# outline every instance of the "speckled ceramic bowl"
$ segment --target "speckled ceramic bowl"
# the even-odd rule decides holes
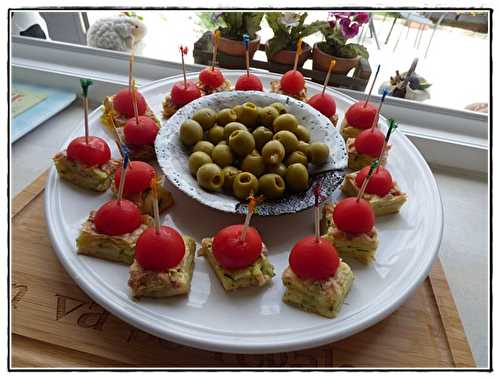
[[[284,95],[254,91],[234,91],[216,93],[196,100],[177,111],[165,124],[161,129],[156,140],[155,146],[159,165],[172,183],[187,195],[208,206],[225,212],[236,213],[246,213],[246,206],[233,196],[220,192],[209,192],[201,188],[194,177],[190,174],[188,166],[189,150],[180,143],[179,134],[180,125],[200,108],[209,107],[216,111],[248,102],[252,102],[259,106],[265,106],[275,102],[280,102],[286,105],[289,113],[295,115],[301,124],[309,128],[311,135],[311,141],[320,141],[326,143],[330,149],[330,160],[320,167],[309,167],[311,182],[321,180],[322,195],[329,196],[340,184],[344,175],[344,170],[347,165],[347,156],[345,144],[338,131],[326,117],[305,103]],[[257,209],[257,214],[266,216],[296,213],[314,205],[314,196],[311,188],[302,193],[286,194],[284,198],[274,201],[266,201],[260,204]]]

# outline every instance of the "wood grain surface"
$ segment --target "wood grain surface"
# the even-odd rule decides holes
[[[192,348],[163,340],[138,330],[112,315],[90,299],[72,280],[61,265],[52,249],[44,217],[43,200],[44,174],[15,198],[12,205],[12,276],[11,289],[12,339],[11,368],[42,367],[77,367],[81,368],[110,367],[302,367],[421,367],[475,367],[474,361],[459,317],[440,263],[436,262],[430,275],[406,303],[390,316],[369,329],[343,340],[317,348],[286,353],[252,355],[216,353]]]

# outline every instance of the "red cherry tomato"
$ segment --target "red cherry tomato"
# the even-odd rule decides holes
[[[261,81],[256,75],[252,74],[244,74],[240,76],[235,85],[235,90],[248,91],[248,90],[263,91],[263,86]]]
[[[129,88],[124,88],[117,92],[113,98],[113,106],[116,111],[121,114],[126,116],[128,118],[134,117],[134,110],[132,98],[132,94]],[[147,106],[146,102],[143,96],[136,90],[136,96],[138,112],[139,115],[142,115],[146,112]]]
[[[176,266],[180,263],[184,256],[185,252],[185,245],[182,236],[173,228],[166,226],[161,226],[157,235],[155,228],[151,227],[145,230],[137,240],[135,251],[135,257],[138,262],[144,269],[158,271],[163,271]]]
[[[296,70],[290,70],[283,75],[281,79],[280,86],[282,91],[288,94],[293,95],[297,95],[303,90],[305,85],[305,81],[302,73]]]
[[[151,180],[155,172],[153,167],[147,163],[140,161],[131,161],[127,169],[126,174],[123,192],[124,195],[128,195],[133,194],[140,193],[144,191],[150,187]],[[114,179],[116,188],[118,189],[121,178],[121,169],[117,169],[115,172],[115,176]]]
[[[289,259],[289,263],[292,270],[300,279],[324,280],[335,275],[340,263],[336,248],[329,242],[321,237],[317,242],[315,236],[308,236],[296,243],[291,252]]]
[[[109,161],[111,157],[110,149],[107,143],[101,138],[93,136],[88,136],[88,145],[84,136],[75,138],[68,146],[66,153],[69,159],[80,162],[88,166],[94,166],[103,164]]]
[[[124,129],[125,140],[128,144],[137,145],[153,145],[155,141],[159,129],[157,125],[151,118],[144,116],[139,116],[139,124],[136,123],[135,117],[130,118],[126,123]]]
[[[212,89],[215,89],[221,86],[224,82],[224,77],[221,71],[217,68],[212,69],[212,67],[207,67],[200,72],[199,76],[199,80],[206,86]]]
[[[365,108],[365,101],[361,101],[352,105],[346,112],[345,116],[349,125],[361,129],[366,129],[371,128],[375,118],[378,120],[378,109],[369,101]]]
[[[338,229],[345,232],[355,234],[366,233],[371,231],[374,225],[375,218],[373,209],[367,201],[363,199],[359,199],[359,201],[354,197],[349,197],[336,204],[333,214],[333,220]]]
[[[306,102],[328,118],[329,118],[336,114],[336,104],[334,98],[328,94],[324,94],[320,93],[313,96]]]
[[[201,92],[197,86],[191,81],[187,81],[187,86],[184,86],[184,82],[182,81],[174,84],[171,90],[171,99],[176,107],[181,107],[200,97],[201,97]]]
[[[257,230],[249,226],[244,241],[239,240],[244,225],[238,224],[226,227],[218,232],[213,239],[213,253],[220,265],[227,269],[238,269],[247,267],[255,262],[259,257],[262,251],[262,240]]]
[[[388,194],[393,186],[393,181],[389,171],[382,167],[377,167],[370,178],[366,187],[365,192],[370,194],[374,194],[383,197]],[[357,173],[355,180],[356,184],[360,189],[370,169],[370,166],[366,166],[361,170]]]
[[[355,147],[358,153],[368,155],[374,157],[379,157],[382,151],[383,146],[385,137],[383,133],[377,128],[373,129],[370,128],[362,131],[355,139]]]
[[[122,200],[111,200],[101,206],[94,215],[94,224],[96,229],[99,233],[114,236],[129,233],[137,229],[142,223],[142,216],[137,206],[132,202],[123,198]]]

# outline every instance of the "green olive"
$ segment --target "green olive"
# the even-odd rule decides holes
[[[241,172],[234,178],[233,187],[233,192],[236,197],[241,200],[245,200],[252,194],[257,194],[259,186],[258,185],[258,179],[252,174],[248,172]]]
[[[255,141],[253,135],[249,132],[245,130],[235,130],[230,134],[229,139],[229,145],[232,151],[234,151],[238,156],[243,157],[247,155],[253,151],[255,147]]]
[[[223,168],[227,166],[232,165],[234,158],[233,154],[230,148],[227,144],[222,143],[218,143],[213,149],[211,157],[214,163],[218,165]]]
[[[291,114],[288,113],[286,114],[281,115],[274,120],[273,125],[273,129],[276,133],[282,130],[287,130],[293,133],[297,130],[298,122],[295,116]]]
[[[249,128],[254,128],[257,126],[258,112],[257,107],[254,103],[246,102],[236,111],[238,116],[237,120]]]
[[[216,125],[209,129],[207,135],[210,142],[215,145],[216,144],[223,140],[224,140],[224,127],[217,125]]]
[[[224,180],[223,189],[228,192],[232,192],[234,179],[241,171],[240,170],[233,166],[227,166],[221,170],[224,177]]]
[[[195,176],[199,168],[203,165],[207,163],[212,163],[212,159],[211,158],[207,153],[200,151],[196,151],[191,154],[188,160],[188,164],[190,172]]]
[[[297,147],[297,151],[301,151],[302,152],[308,156],[308,152],[309,144],[303,141],[299,141]]]
[[[211,142],[207,141],[199,141],[194,145],[193,152],[201,151],[211,156],[212,151],[214,147],[214,146]]]
[[[309,175],[306,167],[300,163],[295,163],[287,167],[286,180],[287,187],[291,190],[295,192],[300,192],[304,191],[308,188],[309,184]]]
[[[279,114],[278,110],[274,107],[270,106],[265,106],[267,107],[259,108],[259,111],[258,120],[260,124],[269,128],[271,128],[273,124],[273,122],[279,115]]]
[[[297,150],[293,152],[288,156],[287,161],[287,165],[289,166],[295,163],[302,163],[306,168],[308,164],[308,160],[307,155],[302,152]]]
[[[197,172],[197,180],[199,185],[203,188],[209,191],[216,191],[222,188],[224,178],[221,170],[219,166],[213,163],[206,163],[199,168]]]
[[[273,165],[267,165],[266,167],[266,171],[269,173],[274,173],[284,178],[286,177],[287,168],[285,164],[281,163]]]
[[[269,129],[264,126],[258,126],[252,133],[254,137],[256,149],[261,150],[264,145],[273,138],[273,132]]]
[[[261,153],[265,163],[269,165],[273,165],[278,164],[282,162],[285,156],[285,149],[283,145],[280,141],[273,139],[265,144],[262,148]]]
[[[188,119],[183,122],[180,127],[180,137],[181,141],[184,145],[191,146],[195,144],[199,141],[203,139],[203,130],[200,124],[196,121]]]
[[[296,136],[291,132],[287,130],[283,130],[278,132],[274,135],[273,139],[278,141],[281,142],[284,147],[285,151],[287,155],[292,153],[293,151],[297,150],[298,142],[298,140]]]
[[[308,149],[308,157],[311,163],[315,165],[320,165],[325,163],[328,161],[330,152],[327,144],[319,142],[314,142],[312,143],[311,143]]]
[[[201,125],[204,130],[207,130],[214,126],[217,117],[217,113],[213,110],[209,108],[203,108],[198,110],[197,110],[192,117],[192,119],[196,121]]]
[[[287,109],[284,104],[283,104],[279,102],[274,102],[276,103],[273,103],[269,106],[273,107],[278,110],[278,111],[280,115],[283,114],[287,113]]]
[[[283,178],[279,175],[273,173],[269,173],[264,175],[259,178],[259,190],[261,194],[263,194],[266,199],[277,199],[282,197],[285,190],[285,182]]]
[[[229,108],[224,108],[217,113],[216,120],[218,125],[224,126],[229,123],[237,120],[237,115],[235,111],[233,109]]]
[[[249,172],[253,174],[257,177],[259,177],[263,174],[265,170],[265,166],[264,161],[261,155],[255,150],[254,150],[242,160],[240,168],[243,171]]]
[[[295,131],[294,132],[297,137],[300,140],[298,141],[303,141],[307,143],[310,141],[310,133],[309,129],[302,125],[298,125]]]
[[[224,138],[226,141],[228,140],[230,135],[236,130],[243,130],[247,131],[248,130],[246,126],[239,122],[230,122],[224,126]]]

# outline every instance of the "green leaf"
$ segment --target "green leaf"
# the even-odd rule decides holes
[[[351,51],[355,53],[355,56],[350,56],[353,57],[358,56],[358,55],[366,59],[368,59],[369,55],[368,50],[362,45],[354,43],[351,43],[346,45],[342,48],[348,48],[350,52]]]
[[[304,38],[310,35],[314,34],[319,31],[323,24],[323,21],[315,21],[309,25],[305,25],[301,31],[300,34],[299,38]]]
[[[274,36],[272,39],[268,40],[268,51],[271,57],[272,56],[282,50],[286,49],[290,42],[289,37],[285,34],[281,33],[279,34]]]
[[[263,16],[264,18],[264,13],[262,12],[243,12],[243,20],[244,32],[248,33],[250,37],[250,39],[255,39],[256,37],[256,33],[261,29],[260,26]]]

